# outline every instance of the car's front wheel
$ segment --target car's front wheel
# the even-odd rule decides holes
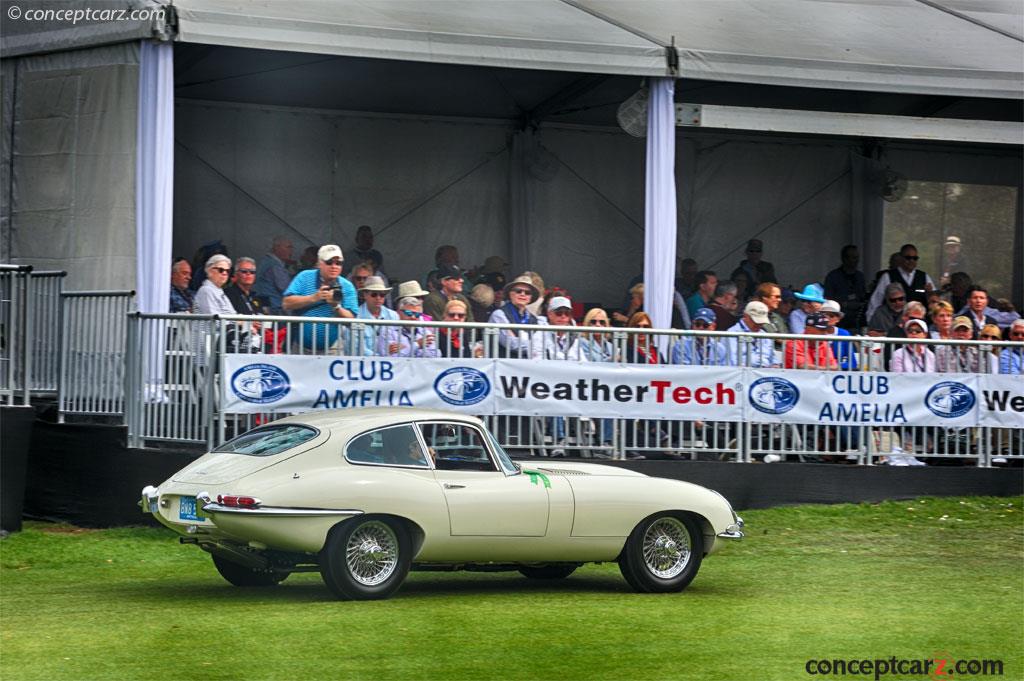
[[[696,575],[703,557],[703,536],[696,522],[688,516],[662,513],[650,516],[639,523],[630,535],[619,559],[620,570],[628,583],[637,591],[652,593],[677,592],[684,589]]]
[[[242,587],[273,586],[287,578],[288,573],[254,569],[215,555],[211,555],[213,562],[220,575],[232,585]]]
[[[320,556],[320,570],[324,582],[339,599],[352,600],[368,600],[388,598],[403,584],[411,566],[411,543],[408,533],[402,524],[394,519],[382,517],[359,517],[336,526],[330,533]]]

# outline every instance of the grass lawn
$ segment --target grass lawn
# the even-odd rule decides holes
[[[413,573],[394,599],[380,602],[335,602],[317,574],[292,575],[281,587],[240,589],[227,584],[216,574],[207,553],[179,544],[170,530],[135,528],[96,531],[36,523],[0,542],[0,679],[118,679],[243,679],[650,679],[747,680],[837,678],[806,673],[807,659],[936,657],[1003,660],[1005,679],[1024,679],[1024,517],[1021,499],[972,497],[856,505],[806,506],[743,512],[748,538],[707,559],[690,588],[677,595],[638,595],[629,591],[615,564],[586,566],[558,584],[539,583],[511,574]],[[881,678],[928,678],[892,674]]]

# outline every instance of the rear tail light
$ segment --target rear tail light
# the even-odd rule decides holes
[[[227,507],[250,508],[255,508],[261,505],[260,500],[250,496],[228,495],[218,495],[217,499],[217,503]]]

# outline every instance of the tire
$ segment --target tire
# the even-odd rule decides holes
[[[320,556],[320,571],[324,582],[337,598],[344,600],[375,600],[388,598],[402,585],[411,567],[411,543],[408,532],[400,522],[387,517],[358,517],[340,524],[331,531]]]
[[[240,587],[264,587],[277,585],[288,577],[288,573],[259,570],[247,567],[216,555],[211,555],[213,562],[220,575],[232,585]]]
[[[689,516],[669,513],[659,513],[646,518],[636,526],[628,538],[618,562],[623,576],[635,591],[647,593],[659,593],[678,592],[686,588],[696,575],[703,557],[703,535],[697,523]]]
[[[568,577],[581,565],[577,563],[556,563],[547,565],[533,566],[521,566],[518,570],[521,574],[530,579],[547,580],[562,579]]]

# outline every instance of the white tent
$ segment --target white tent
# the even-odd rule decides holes
[[[297,0],[273,3],[220,0],[179,0],[171,5],[118,2],[117,7],[166,9],[165,17],[132,24],[94,23],[71,29],[59,22],[5,22],[3,30],[3,215],[0,258],[70,269],[78,288],[135,286],[135,166],[139,39],[174,37],[175,97],[174,253],[188,255],[202,242],[221,237],[236,255],[259,255],[275,233],[292,234],[298,244],[335,240],[348,247],[357,224],[372,224],[392,273],[420,277],[429,267],[435,245],[455,242],[470,265],[495,252],[511,258],[517,269],[535,269],[583,299],[617,304],[626,280],[641,270],[644,238],[644,143],[618,130],[614,109],[640,85],[638,76],[678,78],[676,101],[1018,121],[1024,89],[1024,15],[1018,2],[765,0],[617,1]],[[879,199],[870,192],[872,167],[858,138],[730,133],[681,128],[675,148],[680,252],[731,271],[744,240],[758,233],[787,284],[819,279],[848,240],[865,245],[866,269],[877,264]],[[1021,187],[1021,147],[887,143],[888,164],[915,178],[981,182]]]

